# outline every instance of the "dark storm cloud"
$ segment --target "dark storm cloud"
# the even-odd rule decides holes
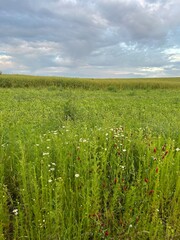
[[[51,1],[43,0],[0,0],[0,27],[1,31],[0,40],[0,68],[8,72],[19,71],[30,73],[46,74],[51,73],[71,75],[75,74],[91,76],[106,76],[106,72],[109,74],[118,73],[117,69],[121,68],[125,75],[129,68],[129,75],[135,76],[131,73],[146,74],[139,72],[139,68],[152,69],[157,70],[164,67],[165,71],[172,72],[168,66],[177,65],[173,68],[178,72],[178,62],[170,63],[169,52],[164,50],[174,47],[179,48],[180,29],[179,0],[173,0],[169,1],[157,0],[99,0],[95,1],[73,0],[55,0]],[[178,58],[179,54],[174,54],[175,62]]]

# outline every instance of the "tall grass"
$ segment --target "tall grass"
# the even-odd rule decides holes
[[[47,87],[56,87],[63,88],[73,88],[71,89],[77,88],[95,90],[101,89],[105,89],[111,91],[116,91],[119,89],[176,89],[180,89],[180,78],[165,78],[133,79],[88,79],[76,78],[54,77],[31,76],[25,75],[0,75],[0,87],[7,88],[16,88],[21,87],[19,88],[40,87],[38,88]]]
[[[180,139],[179,134],[180,124],[179,120],[180,116],[179,106],[180,100],[179,90],[135,90],[124,90],[119,92],[107,91],[88,91],[80,89],[32,89],[10,89],[0,89],[0,214],[0,239],[40,239],[54,240],[127,239],[178,239],[180,235],[180,197],[180,180],[179,176],[180,164]]]
[[[9,144],[2,142],[1,147],[1,153],[3,157],[1,165],[2,176],[1,183],[1,239],[101,239],[105,238],[112,239],[127,239],[131,237],[138,239],[171,239],[179,236],[179,170],[179,152],[177,144],[170,140],[166,142],[161,138],[153,137],[151,132],[144,129],[131,132],[130,130],[123,131],[123,127],[107,129],[100,129],[96,128],[92,130],[83,129],[79,132],[66,126],[62,128],[48,132],[41,136],[27,135],[28,141],[22,141],[21,137],[10,136]]]

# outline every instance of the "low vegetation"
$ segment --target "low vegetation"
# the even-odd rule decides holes
[[[0,87],[5,88],[28,88],[32,87],[37,88],[51,87],[68,88],[74,89],[77,88],[93,90],[97,90],[102,89],[106,90],[115,91],[125,89],[180,89],[180,78],[165,78],[133,79],[95,79],[91,78],[87,79],[76,78],[56,77],[43,77],[39,76],[17,75],[8,75],[4,74],[0,76]]]
[[[180,98],[179,79],[117,80],[91,80],[5,75],[1,75],[0,80],[0,203],[0,240],[25,239],[65,240],[132,239],[180,239],[180,180],[179,176],[180,162]]]

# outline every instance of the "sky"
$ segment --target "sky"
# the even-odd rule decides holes
[[[180,0],[69,0],[0,0],[0,70],[2,73],[59,76],[101,78],[119,78],[150,77],[167,77],[180,76]]]

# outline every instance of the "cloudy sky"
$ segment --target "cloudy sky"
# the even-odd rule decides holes
[[[139,77],[180,76],[180,0],[0,0],[0,70],[4,73],[12,73],[40,75],[50,75],[82,77],[110,77],[114,78],[125,77]]]

